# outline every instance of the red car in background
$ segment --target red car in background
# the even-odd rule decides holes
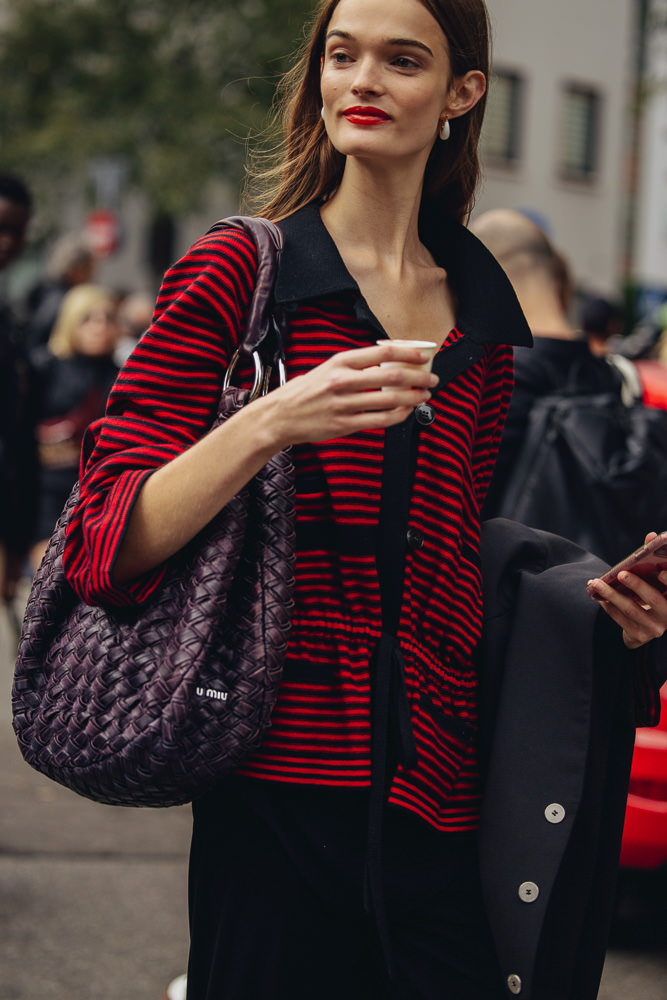
[[[660,725],[654,728],[638,728],[636,736],[621,853],[621,866],[626,869],[645,870],[667,869],[667,683],[661,690],[662,711]]]
[[[660,725],[655,728],[641,728],[637,730],[626,813],[621,855],[621,866],[626,869],[647,870],[667,869],[667,683],[661,690],[662,711]],[[667,409],[667,365],[657,360],[637,359],[635,363],[643,390],[644,405]]]

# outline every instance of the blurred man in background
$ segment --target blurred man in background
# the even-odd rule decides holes
[[[35,402],[33,396],[32,380],[20,331],[10,308],[5,300],[0,298],[0,583],[4,600],[12,601],[21,572],[32,533],[36,493],[36,450],[34,432]],[[12,175],[0,172],[0,272],[4,271],[19,255],[23,249],[32,207],[31,195],[24,183]]]
[[[635,365],[626,358],[593,353],[586,335],[575,328],[570,318],[572,287],[567,261],[537,224],[516,211],[495,210],[482,214],[470,227],[503,266],[514,288],[534,337],[534,348],[515,348],[515,386],[492,481],[483,513],[485,517],[504,516],[566,537],[613,564],[643,542],[646,531],[663,529],[667,521],[667,413],[642,404],[642,389]]]
[[[67,233],[59,238],[55,243],[48,262],[46,278],[38,282],[28,294],[26,306],[29,317],[26,338],[30,349],[45,346],[51,333],[64,296],[72,287],[92,281],[96,270],[96,259],[91,246],[85,235],[78,233]]]

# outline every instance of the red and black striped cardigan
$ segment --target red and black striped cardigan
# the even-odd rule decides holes
[[[409,418],[417,450],[406,537],[394,541],[406,551],[396,632],[404,663],[405,689],[417,751],[416,766],[398,768],[391,786],[389,800],[416,813],[439,830],[466,831],[477,825],[480,795],[476,748],[477,684],[473,655],[480,636],[482,613],[478,514],[488,488],[512,388],[512,343],[529,343],[529,332],[510,286],[496,262],[465,228],[446,222],[426,240],[439,264],[446,268],[457,297],[457,326],[448,334],[433,367],[442,380],[431,401]],[[391,549],[392,540],[379,521],[385,433],[371,430],[342,439],[293,448],[297,474],[297,563],[294,619],[281,691],[264,744],[240,768],[242,774],[268,780],[366,788],[370,782],[370,661],[384,623],[380,542]],[[204,236],[165,275],[152,324],[121,372],[111,395],[106,416],[91,428],[82,475],[80,504],[69,530],[64,562],[72,585],[87,602],[123,605],[144,601],[160,583],[160,569],[119,588],[112,583],[112,570],[134,502],[147,475],[195,442],[209,427],[220,393],[222,377],[237,344],[252,290],[257,261],[254,246],[247,234],[227,229]],[[287,378],[306,372],[335,352],[372,344],[384,333],[345,267],[313,204],[281,223],[286,241],[274,295],[289,318]]]

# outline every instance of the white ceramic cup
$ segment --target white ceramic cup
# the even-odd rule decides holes
[[[432,365],[433,359],[437,349],[436,342],[416,340],[407,340],[386,338],[375,342],[378,346],[390,342],[397,345],[410,347],[419,349],[424,352],[429,352],[429,359],[419,366],[430,372]],[[389,361],[380,363],[380,368],[402,366],[405,362]]]

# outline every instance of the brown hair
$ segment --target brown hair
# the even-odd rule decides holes
[[[328,137],[321,118],[320,65],[328,26],[339,0],[320,0],[304,45],[293,68],[284,76],[277,91],[273,123],[280,136],[272,157],[274,164],[262,170],[262,154],[251,157],[243,203],[276,222],[313,200],[331,198],[341,182],[345,159],[333,146]],[[477,148],[485,109],[484,95],[471,111],[452,122],[450,139],[446,142],[436,141],[426,167],[422,207],[465,222],[471,211],[480,173]],[[484,0],[419,0],[436,19],[447,39],[453,78],[472,70],[480,70],[488,79],[490,58],[489,23]]]

